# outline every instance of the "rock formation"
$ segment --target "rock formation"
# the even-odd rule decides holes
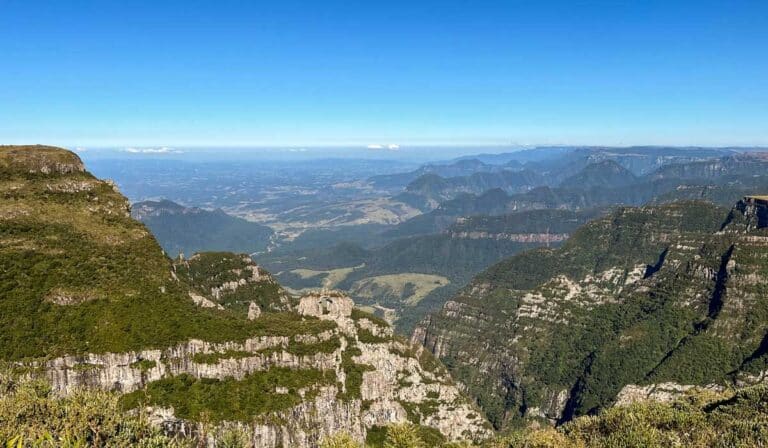
[[[111,183],[100,181],[85,171],[78,157],[66,150],[44,147],[0,147],[0,225],[0,258],[3,262],[3,281],[15,286],[0,301],[0,360],[13,364],[17,370],[47,376],[55,393],[66,394],[81,386],[117,391],[127,407],[149,406],[157,425],[187,435],[202,436],[201,421],[211,418],[217,427],[244,427],[256,447],[316,447],[325,436],[344,430],[362,442],[370,428],[395,422],[411,421],[437,430],[450,440],[480,439],[490,435],[489,424],[462,394],[442,365],[423,349],[395,336],[386,322],[355,309],[351,299],[327,290],[299,299],[293,298],[247,255],[216,251],[170,261],[144,226],[130,218],[128,202]],[[215,433],[206,442],[215,444]]]
[[[541,249],[517,255],[487,270],[418,327],[412,338],[444,361],[499,428],[531,416],[557,423],[619,403],[649,398],[669,399],[694,388],[752,384],[762,381],[768,368],[768,328],[760,317],[768,314],[765,292],[768,287],[768,230],[761,223],[762,204],[745,198],[729,212],[704,202],[685,202],[638,208],[624,208],[582,227],[558,250]]]

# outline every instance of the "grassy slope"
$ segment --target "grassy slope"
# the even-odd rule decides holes
[[[228,215],[220,210],[210,211],[198,209],[186,209],[186,212],[163,211],[143,217],[142,222],[151,230],[168,254],[172,256],[181,253],[190,256],[195,253],[205,251],[229,251],[251,253],[264,251],[268,245],[270,238],[274,232],[268,227],[239,218]],[[162,209],[163,203],[144,202],[133,206],[157,207]]]
[[[242,339],[259,334],[282,334],[317,330],[328,323],[300,321],[289,315],[275,314],[252,323],[232,313],[200,309],[188,298],[186,288],[170,278],[171,264],[145,226],[127,217],[127,200],[106,183],[85,172],[43,174],[39,167],[60,164],[81,164],[76,155],[62,149],[3,147],[0,151],[0,317],[0,359],[13,359],[88,352],[121,351],[153,347],[163,347],[192,338],[220,341]],[[52,298],[72,297],[77,304],[57,305]]]

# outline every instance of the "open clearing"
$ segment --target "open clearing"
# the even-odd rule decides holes
[[[358,266],[345,268],[341,268],[325,271],[305,269],[297,269],[290,271],[290,272],[300,276],[303,279],[313,278],[321,275],[325,275],[325,277],[322,281],[322,285],[324,288],[333,289],[351,273],[356,269],[362,268],[366,265],[362,264]]]
[[[416,273],[404,273],[400,274],[394,274],[371,277],[355,282],[349,292],[355,296],[373,299],[379,299],[385,296],[394,299],[400,298],[405,304],[411,306],[415,305],[428,294],[435,289],[450,284],[450,280],[442,276]]]

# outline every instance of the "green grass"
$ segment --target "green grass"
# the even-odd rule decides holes
[[[152,257],[140,258],[142,251],[123,250],[119,247],[110,251],[80,238],[64,239],[65,232],[52,232],[50,225],[36,230],[58,236],[57,245],[67,244],[66,256],[56,257],[33,251],[23,253],[0,251],[0,263],[4,268],[0,276],[0,326],[5,329],[0,335],[0,358],[11,359],[91,352],[118,352],[150,348],[162,348],[193,338],[214,342],[235,341],[261,335],[286,336],[308,333],[316,333],[335,328],[335,324],[288,313],[269,313],[254,321],[226,313],[198,308],[189,299],[181,285],[146,272],[152,265]],[[60,306],[49,302],[44,298],[53,289],[73,289],[89,287],[97,299],[76,305]],[[0,231],[0,235],[5,236],[17,229],[4,226]],[[149,243],[145,249],[154,248]]]
[[[5,182],[17,182],[21,187],[0,191],[0,231],[0,347],[0,359],[14,360],[71,354],[106,352],[121,352],[151,348],[164,348],[194,338],[213,342],[240,341],[253,336],[268,335],[292,336],[301,333],[318,333],[336,327],[331,322],[305,318],[291,313],[266,313],[258,320],[248,321],[243,314],[199,308],[188,298],[188,286],[172,279],[170,262],[147,229],[127,216],[128,201],[110,186],[87,173],[59,174],[33,174],[11,167],[7,162],[8,150],[3,151],[4,168],[12,174]],[[47,185],[70,181],[94,183],[93,189],[71,193],[50,192]],[[52,298],[62,294],[80,297],[80,304],[57,305]],[[72,159],[71,153],[60,150],[50,157]],[[212,266],[205,274],[216,278],[215,268],[229,268],[235,265]],[[272,297],[276,291],[270,290],[259,296]]]
[[[149,383],[146,388],[123,396],[120,401],[127,410],[145,405],[155,405],[174,408],[177,417],[199,421],[206,418],[213,422],[228,421],[237,421],[250,422],[257,416],[288,409],[302,402],[302,397],[299,393],[300,389],[309,389],[304,399],[311,399],[317,391],[318,386],[335,384],[335,372],[310,369],[297,370],[275,367],[263,372],[255,372],[247,375],[241,380],[230,378],[222,379],[198,379],[186,374],[165,378]],[[275,388],[286,388],[288,393],[277,393]]]
[[[360,328],[357,330],[358,340],[362,343],[380,343],[387,342],[390,338],[375,335],[372,331],[365,328]]]
[[[130,365],[132,368],[136,368],[139,369],[144,372],[156,367],[157,364],[156,361],[150,360],[140,360],[135,362]]]

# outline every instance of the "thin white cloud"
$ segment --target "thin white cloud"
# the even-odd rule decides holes
[[[185,152],[174,148],[167,147],[151,148],[141,148],[129,147],[121,150],[121,151],[130,153],[139,154],[180,154]]]
[[[74,150],[75,152],[80,153],[87,152],[87,148],[81,147],[76,147]]]
[[[370,144],[366,147],[371,150],[381,150],[386,149],[392,151],[396,151],[400,149],[400,145],[396,144],[389,144],[385,145],[381,144]]]

